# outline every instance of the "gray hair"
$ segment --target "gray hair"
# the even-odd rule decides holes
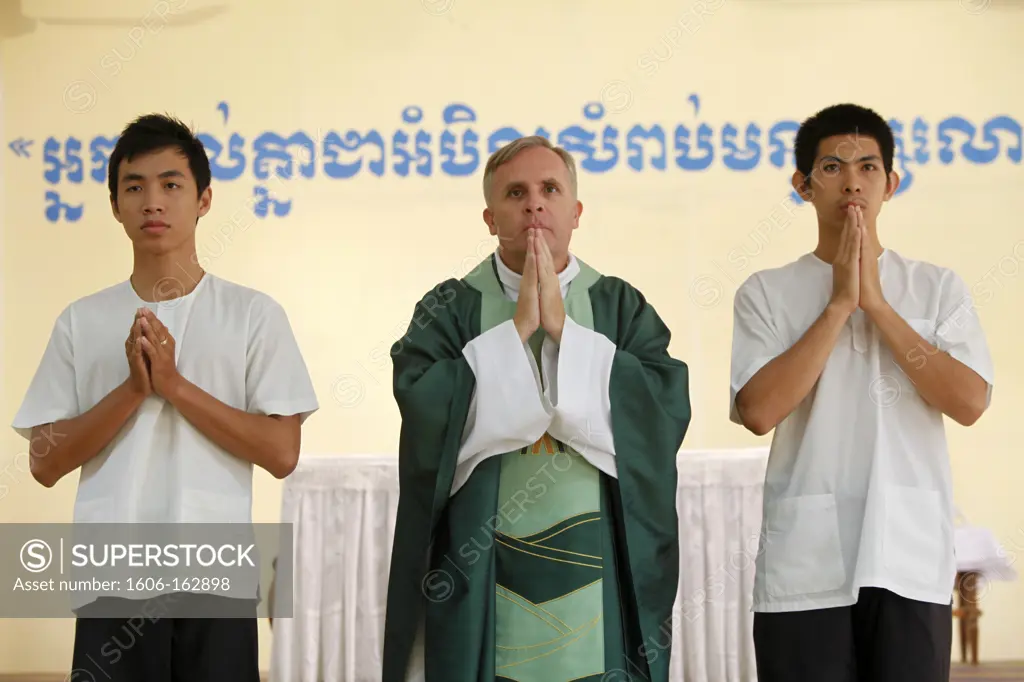
[[[556,146],[543,136],[535,135],[520,138],[501,147],[490,156],[486,164],[483,179],[483,189],[485,200],[489,206],[494,174],[497,169],[502,165],[512,160],[517,154],[526,149],[534,147],[543,147],[556,153],[563,161],[568,171],[573,196],[577,196],[577,173],[576,166],[573,156],[563,148]]]

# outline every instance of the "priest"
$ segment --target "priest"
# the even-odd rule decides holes
[[[441,282],[418,301],[407,334],[393,345],[394,393],[401,414],[400,497],[390,571],[383,662],[383,682],[612,682],[668,680],[679,558],[675,460],[690,421],[687,365],[669,355],[670,332],[640,292],[622,279],[601,274],[568,251],[582,211],[573,157],[541,136],[515,140],[493,154],[485,167],[483,217],[499,248],[464,277]]]

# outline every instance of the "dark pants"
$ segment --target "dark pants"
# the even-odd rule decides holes
[[[257,622],[254,603],[233,599],[211,603],[210,598],[202,598],[200,610],[188,610],[198,602],[192,595],[170,595],[173,606],[163,597],[137,602],[104,598],[79,611],[77,615],[72,670],[66,682],[259,682]],[[215,611],[239,617],[182,617],[215,608],[215,603],[224,603],[232,612]],[[118,617],[95,617],[112,613],[116,612]]]
[[[753,633],[759,682],[949,682],[952,639],[952,604],[941,605],[910,600],[883,589],[863,587],[854,606],[785,613],[754,613]]]

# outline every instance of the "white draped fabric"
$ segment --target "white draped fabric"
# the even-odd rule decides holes
[[[294,560],[293,619],[275,619],[270,682],[378,682],[381,678],[381,658],[388,572],[398,499],[397,458],[392,456],[329,455],[304,457],[296,471],[285,481],[281,521],[294,524]],[[754,558],[758,550],[763,482],[768,448],[679,452],[677,505],[680,530],[680,579],[673,622],[645,645],[650,660],[672,639],[672,682],[752,682],[756,680],[751,631]]]

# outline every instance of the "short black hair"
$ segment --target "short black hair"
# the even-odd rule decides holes
[[[895,142],[892,130],[886,121],[872,109],[854,104],[844,103],[828,107],[807,118],[801,125],[796,135],[794,146],[796,169],[807,178],[811,175],[818,152],[820,142],[827,138],[838,135],[873,138],[880,147],[886,175],[892,171]]]
[[[117,141],[108,162],[108,187],[112,201],[116,204],[117,198],[119,165],[122,160],[130,161],[135,157],[169,148],[174,148],[187,158],[191,172],[196,182],[198,195],[202,194],[211,183],[211,174],[210,163],[204,145],[188,126],[178,119],[165,114],[149,114],[138,117],[124,128]]]

